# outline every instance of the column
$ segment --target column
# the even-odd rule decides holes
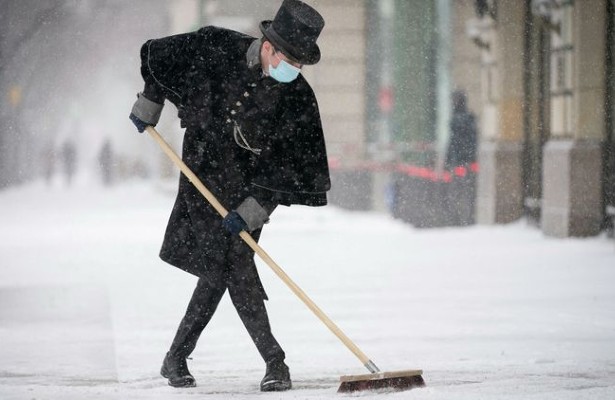
[[[562,237],[595,235],[600,231],[603,217],[602,196],[602,146],[605,136],[605,71],[606,5],[605,0],[585,0],[581,4],[570,1],[560,1],[550,17],[555,28],[551,34],[551,136],[544,149],[543,186],[543,211],[541,224],[543,232],[550,236]]]
[[[523,71],[525,12],[525,4],[517,1],[499,1],[497,5],[497,15],[483,17],[485,19],[492,18],[491,27],[487,32],[486,40],[488,47],[483,52],[482,80],[484,104],[478,159],[480,167],[477,185],[477,207],[476,214],[478,223],[487,224],[507,223],[518,219],[522,214],[522,169],[523,111]]]

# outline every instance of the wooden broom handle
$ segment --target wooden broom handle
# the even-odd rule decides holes
[[[346,346],[372,373],[379,372],[378,368],[375,365],[343,332],[306,294],[258,244],[247,231],[241,231],[240,236],[248,245],[275,273],[291,290]],[[149,126],[145,129],[158,143],[162,149],[173,162],[176,165],[223,218],[229,213],[224,207],[182,160],[156,130],[153,126]]]

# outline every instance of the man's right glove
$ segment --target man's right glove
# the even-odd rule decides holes
[[[129,118],[137,128],[140,133],[144,131],[147,126],[154,126],[158,123],[164,104],[160,104],[152,101],[146,98],[142,92],[137,95],[137,100],[134,104]]]
[[[129,118],[137,128],[138,132],[140,133],[144,132],[145,128],[150,125],[152,125],[146,123],[140,119],[133,113],[131,113],[129,117]]]

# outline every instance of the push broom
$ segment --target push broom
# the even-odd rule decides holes
[[[374,362],[359,349],[341,330],[305,293],[275,262],[257,243],[247,231],[241,231],[240,236],[246,243],[303,302],[342,342],[363,364],[371,374],[341,376],[338,392],[348,392],[373,389],[386,389],[405,390],[425,386],[421,370],[406,370],[390,372],[381,372]],[[187,166],[169,145],[151,125],[145,129],[158,143],[165,153],[223,218],[229,213],[226,209]]]

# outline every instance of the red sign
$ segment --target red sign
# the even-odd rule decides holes
[[[379,94],[379,106],[382,113],[387,114],[391,113],[393,109],[394,103],[393,89],[390,87],[381,87]]]

